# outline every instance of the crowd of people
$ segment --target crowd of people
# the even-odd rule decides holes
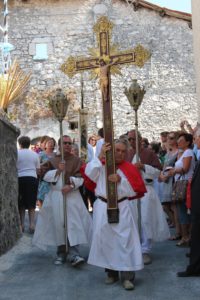
[[[138,132],[139,158],[136,152],[136,130],[130,130],[114,141],[116,173],[106,178],[105,161],[106,152],[111,150],[111,145],[104,141],[103,129],[99,130],[98,135],[91,135],[88,140],[88,162],[83,162],[79,157],[79,148],[68,135],[63,135],[63,146],[59,138],[57,148],[55,138],[45,136],[37,140],[31,141],[29,137],[23,136],[18,139],[19,146],[17,167],[19,183],[19,198],[18,202],[22,233],[25,229],[24,224],[25,210],[28,209],[29,221],[29,233],[33,235],[33,244],[44,250],[49,246],[57,246],[57,255],[54,263],[59,266],[69,260],[73,267],[85,262],[80,253],[79,245],[88,243],[89,249],[88,263],[105,269],[107,274],[105,284],[111,284],[119,280],[120,275],[123,286],[126,290],[134,289],[135,271],[141,270],[143,266],[152,263],[151,251],[154,242],[167,240],[176,242],[177,247],[190,247],[190,251],[186,254],[190,257],[190,262],[186,270],[176,274],[180,277],[195,276],[200,276],[200,242],[199,238],[200,226],[200,207],[198,203],[200,170],[199,166],[200,150],[200,127],[198,123],[194,130],[186,120],[180,123],[180,131],[161,132],[159,142],[150,142]],[[119,223],[109,223],[107,217],[107,201],[106,180],[115,183],[117,187],[119,218]],[[188,184],[187,201],[177,202],[173,195],[175,183],[180,180],[186,180]],[[36,204],[40,208],[35,228],[35,212]],[[64,162],[61,158],[60,147],[63,147],[64,155]]]

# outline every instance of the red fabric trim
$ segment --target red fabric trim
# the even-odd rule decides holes
[[[118,166],[118,167],[124,174],[128,180],[133,189],[137,195],[133,197],[130,197],[133,199],[142,198],[147,191],[142,177],[138,169],[131,163],[124,161],[123,163]]]
[[[96,183],[91,180],[85,173],[85,169],[87,164],[83,164],[80,169],[80,172],[84,180],[84,184],[86,188],[90,191],[94,193],[94,191],[96,187]]]
[[[142,177],[140,173],[136,167],[132,164],[128,162],[124,161],[122,164],[118,165],[118,167],[124,174],[128,180],[131,186],[135,192],[136,194],[137,195],[133,197],[132,196],[130,200],[141,198],[142,198],[147,191]],[[96,187],[96,183],[91,180],[85,173],[86,164],[83,164],[80,170],[82,176],[84,180],[84,184],[87,189],[93,192],[95,192],[94,191]],[[101,162],[104,164],[105,164],[105,162]]]

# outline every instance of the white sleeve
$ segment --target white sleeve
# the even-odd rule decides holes
[[[102,146],[104,143],[104,139],[103,138],[99,140],[98,140],[96,145],[96,149],[95,156],[98,157],[101,151]]]
[[[88,176],[93,182],[97,182],[98,178],[100,174],[100,170],[102,169],[102,164],[100,160],[96,157],[93,160],[87,164],[85,171],[86,176]]]
[[[70,180],[70,182],[74,184],[74,190],[80,188],[78,187],[82,186],[84,180],[82,179],[84,178],[78,177],[72,177],[71,175]]]
[[[37,157],[36,168],[39,169],[40,167],[40,162],[39,155],[37,153]]]
[[[118,169],[117,172],[120,175],[121,179],[120,183],[118,183],[117,188],[118,192],[118,196],[119,198],[126,197],[132,197],[136,195],[135,191],[133,189],[128,180],[125,176],[122,171]]]
[[[187,157],[193,157],[194,155],[193,151],[191,149],[187,149],[183,154],[182,158]]]
[[[43,179],[45,179],[43,180],[50,183],[57,182],[60,176],[61,175],[56,176],[57,169],[49,171],[45,174],[45,175]]]
[[[161,171],[160,170],[149,165],[146,165],[145,163],[145,172],[142,174],[144,174],[144,178],[146,178],[153,179],[158,177]]]
[[[93,159],[94,155],[93,148],[89,143],[87,146],[87,161],[89,162]]]

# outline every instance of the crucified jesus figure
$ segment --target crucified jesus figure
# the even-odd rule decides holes
[[[108,101],[109,82],[109,79],[108,74],[110,66],[114,65],[118,60],[119,59],[115,59],[111,62],[113,63],[106,64],[106,62],[102,59],[100,59],[99,63],[100,63],[99,67],[100,71],[100,88],[102,93],[103,99],[104,101]]]

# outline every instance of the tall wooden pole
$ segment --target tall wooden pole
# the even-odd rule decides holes
[[[144,88],[142,89],[137,82],[137,81],[135,78],[128,90],[126,87],[124,93],[126,95],[128,99],[130,104],[133,108],[135,113],[135,129],[136,149],[136,162],[138,163],[140,159],[139,158],[139,146],[138,127],[138,111],[139,107],[141,104],[142,103],[145,92],[146,92]],[[140,237],[141,239],[141,204],[140,199],[137,200],[138,220],[138,228]]]
[[[4,0],[4,6],[3,13],[4,17],[3,22],[3,28],[1,27],[2,32],[3,30],[3,39],[2,56],[2,64],[3,70],[2,70],[5,75],[7,73],[11,62],[10,61],[10,52],[5,47],[8,43],[8,17],[7,19],[8,13],[8,1],[6,0]]]
[[[87,151],[88,145],[87,147],[88,141],[88,108],[84,106],[84,85],[83,76],[81,73],[81,107],[79,110],[79,155],[83,161],[87,161]]]
[[[63,131],[62,122],[66,115],[69,103],[67,96],[63,93],[61,89],[57,89],[49,99],[49,103],[52,111],[59,122],[60,128],[60,146],[61,158],[61,162],[64,162],[64,158],[63,139]],[[64,229],[64,240],[66,248],[66,252],[68,252],[67,230],[67,201],[66,196],[67,195],[63,194],[63,215],[64,221],[63,225]],[[62,184],[64,188],[65,182],[65,172],[62,172]]]
[[[63,209],[64,225],[63,223],[64,229],[64,239],[66,250],[66,254],[68,251],[67,232],[67,207],[66,196],[67,195],[63,194]],[[63,131],[62,120],[59,120],[60,130],[60,147],[61,157],[61,161],[64,162],[64,157],[63,140]],[[66,173],[62,172],[62,184],[63,188],[65,184],[65,174]]]

